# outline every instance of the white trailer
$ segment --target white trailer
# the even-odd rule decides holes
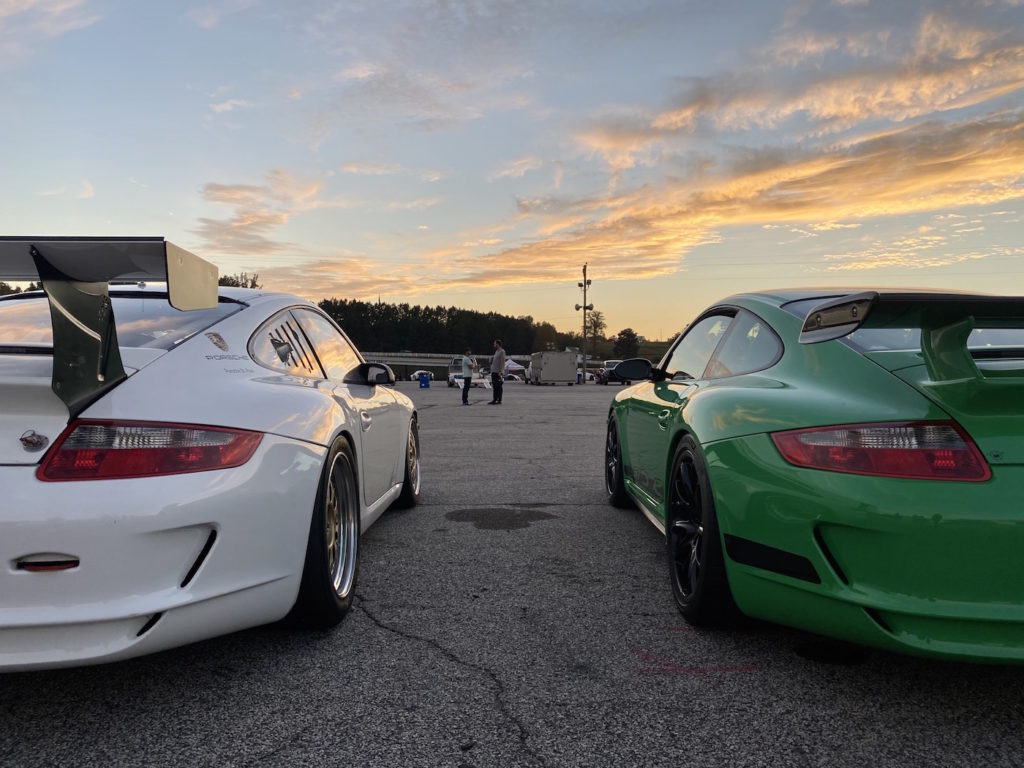
[[[570,351],[558,352],[552,350],[532,353],[528,382],[535,385],[544,384],[556,384],[563,383],[571,385],[577,382],[577,373],[576,354]]]

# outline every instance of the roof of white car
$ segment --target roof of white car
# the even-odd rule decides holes
[[[225,286],[219,286],[218,295],[224,298],[249,304],[283,300],[292,303],[313,304],[313,302],[289,293]],[[150,293],[166,293],[166,283],[157,283],[141,282],[133,283],[111,284],[110,289],[111,293],[137,293],[141,294]]]

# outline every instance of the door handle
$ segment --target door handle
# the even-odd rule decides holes
[[[372,421],[372,417],[365,411],[360,411],[361,426],[363,433],[369,430],[371,426]]]

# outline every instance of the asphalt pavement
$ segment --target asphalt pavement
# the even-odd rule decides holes
[[[831,646],[799,632],[760,623],[730,632],[694,631],[680,618],[669,593],[662,536],[638,511],[613,509],[605,503],[602,476],[604,418],[617,386],[536,387],[507,383],[503,405],[488,406],[489,390],[472,389],[472,407],[461,406],[458,391],[435,381],[429,390],[401,382],[419,408],[424,477],[421,504],[411,511],[389,511],[363,536],[357,603],[340,628],[325,633],[270,626],[119,664],[60,671],[0,675],[0,766],[158,766],[229,765],[466,766],[1006,766],[1024,765],[1024,668],[957,664]]]

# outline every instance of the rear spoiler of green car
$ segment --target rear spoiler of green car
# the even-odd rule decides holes
[[[799,338],[800,344],[812,344],[842,338],[860,329],[881,328],[921,328],[921,349],[933,380],[940,381],[980,377],[979,372],[967,347],[967,340],[974,327],[1024,327],[1024,297],[995,296],[971,294],[918,292],[863,292],[829,300],[811,309],[804,321]]]
[[[214,265],[159,237],[133,238],[59,237],[19,237],[1,236],[0,241],[0,280],[40,281],[48,299],[53,330],[53,389],[75,416],[101,394],[115,386],[126,377],[120,357],[107,283],[113,280],[166,282],[170,305],[180,310],[211,308],[217,305],[218,270]]]

